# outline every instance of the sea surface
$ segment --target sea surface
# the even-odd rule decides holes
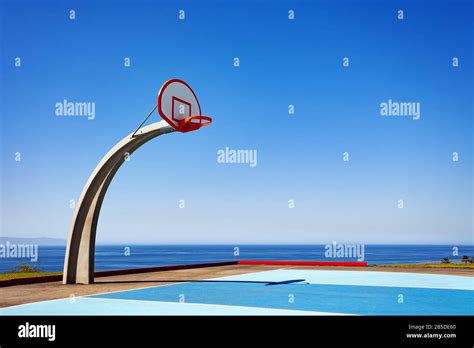
[[[357,257],[343,258],[325,257],[325,245],[238,245],[238,251],[235,245],[98,245],[96,249],[95,270],[109,270],[159,266],[242,260],[292,260],[315,261],[357,261]],[[458,262],[463,255],[474,257],[474,246],[432,245],[364,245],[364,260],[371,264],[422,263],[432,262],[437,263],[446,257]],[[62,271],[65,251],[65,246],[38,246],[38,260],[33,262],[28,258],[22,258],[0,257],[0,272],[7,272],[22,263],[27,263],[49,272]],[[457,248],[458,255],[453,255],[453,248]]]

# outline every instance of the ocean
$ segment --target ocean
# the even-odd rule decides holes
[[[343,258],[329,258],[325,256],[325,245],[239,245],[236,251],[236,245],[98,245],[96,249],[95,270],[109,270],[185,264],[191,264],[240,260],[276,260],[331,261],[357,261],[357,257]],[[474,258],[474,246],[432,245],[364,245],[364,260],[370,265],[383,264],[440,262],[445,257],[458,261],[464,255]],[[61,246],[38,246],[38,260],[34,262],[27,258],[0,258],[0,273],[9,271],[21,263],[27,263],[40,268],[42,271],[53,272],[63,270],[65,247]],[[457,248],[458,256],[453,255],[453,248]]]

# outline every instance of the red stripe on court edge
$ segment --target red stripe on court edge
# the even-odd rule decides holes
[[[258,260],[239,260],[237,264],[244,265],[284,265],[307,266],[330,266],[363,267],[367,266],[367,262],[363,261],[346,262],[328,261],[280,261]]]

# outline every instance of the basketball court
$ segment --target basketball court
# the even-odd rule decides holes
[[[110,277],[92,285],[67,285],[69,291],[86,291],[85,295],[65,296],[55,299],[0,308],[0,315],[474,315],[474,279],[471,275],[456,275],[358,270],[323,269],[307,267],[230,266],[204,270],[160,272],[155,274],[141,275],[137,278],[123,277]],[[64,290],[64,285],[49,283],[41,284],[42,292],[59,286]],[[105,284],[116,288],[133,287],[129,289],[99,292]],[[200,278],[198,277],[215,273],[225,276]],[[31,291],[35,285],[23,286],[25,291]],[[13,286],[19,290],[20,286]]]

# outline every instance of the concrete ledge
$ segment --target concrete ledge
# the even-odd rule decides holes
[[[236,261],[230,261],[226,262],[219,262],[199,264],[176,265],[170,266],[149,267],[145,268],[137,268],[131,269],[117,270],[101,271],[95,272],[95,277],[103,277],[121,275],[132,274],[153,272],[178,270],[187,269],[203,268],[210,267],[216,267],[233,265],[237,265],[239,263]]]
[[[0,287],[5,287],[17,285],[40,283],[58,281],[62,280],[62,274],[57,274],[59,275],[52,275],[44,276],[32,277],[18,278],[14,279],[2,280],[0,282]]]
[[[166,266],[139,268],[118,270],[98,271],[94,273],[94,277],[104,277],[122,275],[142,273],[167,271],[202,268],[209,267],[216,267],[233,265],[237,265],[238,261],[231,261],[227,262],[221,262],[198,264],[177,265],[171,266]],[[63,277],[61,273],[57,275],[53,275],[33,277],[21,278],[5,280],[0,281],[0,287],[19,285],[50,282],[57,281],[61,281]]]

